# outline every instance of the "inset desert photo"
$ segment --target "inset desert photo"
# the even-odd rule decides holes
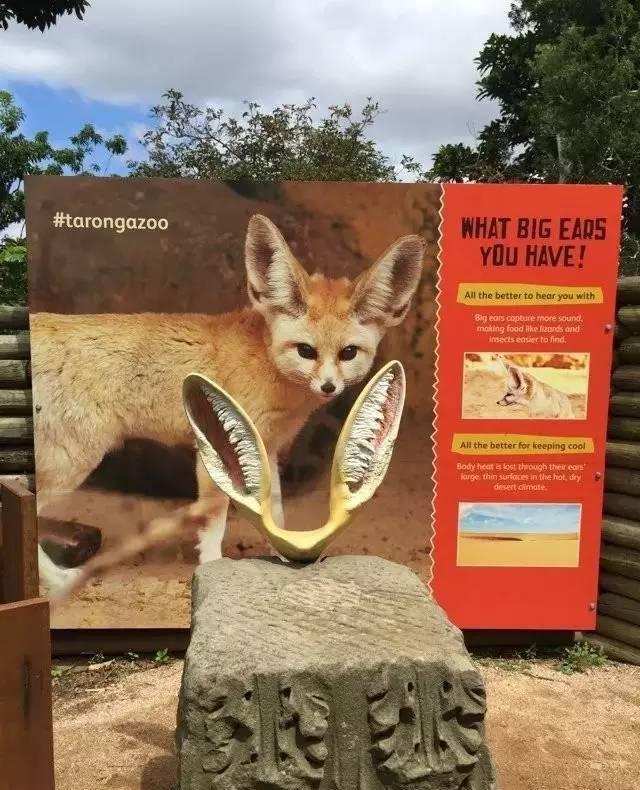
[[[462,419],[581,420],[586,418],[589,374],[589,353],[513,353],[467,352],[464,356]]]
[[[578,567],[581,512],[581,504],[483,503],[460,503],[458,513],[458,566],[496,567]]]

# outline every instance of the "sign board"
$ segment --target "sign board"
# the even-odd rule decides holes
[[[441,239],[435,433],[433,589],[436,598],[459,628],[590,630],[595,625],[604,463],[622,195],[619,187],[551,185],[448,185],[444,188]]]
[[[336,183],[228,184],[193,180],[37,176],[26,182],[35,450],[40,539],[55,562],[75,565],[146,534],[156,518],[172,517],[199,501],[206,510],[207,535],[185,531],[180,541],[155,546],[100,575],[53,614],[53,628],[188,628],[191,578],[199,556],[211,560],[219,547],[228,558],[264,556],[269,550],[254,528],[230,511],[199,465],[180,396],[183,377],[194,370],[220,383],[257,419],[279,471],[286,526],[297,529],[322,525],[327,511],[329,464],[342,422],[366,380],[385,362],[399,359],[407,375],[407,401],[389,472],[379,490],[330,549],[330,553],[371,553],[406,565],[417,572],[458,627],[588,629],[594,622],[608,388],[622,192],[616,187]],[[334,389],[320,390],[328,376]]]

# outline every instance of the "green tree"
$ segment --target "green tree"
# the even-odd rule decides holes
[[[369,132],[380,112],[378,103],[369,98],[358,116],[349,104],[330,106],[325,116],[317,119],[313,116],[318,107],[312,98],[302,104],[285,104],[268,113],[254,102],[245,102],[246,109],[237,119],[220,108],[196,106],[187,102],[178,90],[170,90],[163,95],[163,102],[150,110],[155,127],[146,132],[141,141],[147,152],[147,161],[129,163],[131,175],[201,178],[234,181],[333,180],[394,181],[401,171],[419,172],[420,168],[411,157],[403,157],[400,167],[395,167],[369,136]]]
[[[480,76],[478,98],[498,101],[498,117],[481,131],[474,146],[443,145],[436,154],[429,176],[437,180],[449,180],[600,183],[620,183],[627,187],[623,225],[623,273],[640,272],[640,42],[640,5],[634,0],[520,0],[512,4],[509,16],[513,33],[489,36],[477,59]]]
[[[112,157],[125,155],[127,146],[124,137],[117,135],[107,138],[98,133],[92,125],[87,124],[75,135],[71,137],[67,147],[59,148],[52,146],[47,132],[38,132],[31,139],[19,131],[25,119],[24,112],[15,103],[11,95],[5,91],[0,91],[0,233],[17,224],[19,229],[10,236],[5,233],[0,242],[0,303],[24,303],[26,296],[26,246],[24,238],[24,176],[32,174],[61,175],[65,173],[82,174],[103,174],[107,172]],[[98,163],[93,157],[97,152],[102,152],[103,164]]]
[[[85,13],[90,4],[87,0],[6,0],[0,3],[0,27],[6,30],[11,22],[23,24],[31,29],[38,29],[42,31],[56,24],[59,18],[66,14],[75,14],[78,19],[83,19]]]

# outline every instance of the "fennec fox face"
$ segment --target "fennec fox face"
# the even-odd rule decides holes
[[[500,406],[522,405],[527,409],[529,417],[541,419],[570,419],[574,417],[570,401],[566,394],[545,383],[540,381],[517,366],[506,362],[501,356],[499,360],[505,370],[507,378],[506,391],[502,398],[496,402]]]
[[[378,344],[388,327],[400,324],[405,317],[419,280],[424,250],[424,241],[416,235],[402,237],[391,246],[372,267],[354,281],[345,278],[330,280],[319,274],[309,275],[296,260],[278,229],[264,217],[256,216],[250,220],[246,246],[246,258],[249,297],[254,308],[263,314],[270,331],[269,351],[277,369],[290,380],[306,384],[315,396],[327,401],[341,394],[345,387],[362,381],[371,368]]]

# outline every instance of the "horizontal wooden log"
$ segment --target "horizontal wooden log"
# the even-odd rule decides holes
[[[634,521],[640,521],[640,497],[609,491],[605,491],[604,495],[603,510],[604,514]]]
[[[604,541],[611,544],[630,548],[635,550],[640,551],[640,523],[627,519],[610,516],[605,516],[602,523],[602,537]]]
[[[617,392],[610,397],[609,411],[612,416],[630,417],[635,418],[640,418],[640,392]]]
[[[640,602],[634,600],[614,593],[602,593],[598,602],[598,613],[602,615],[609,616],[636,625],[640,625]]]
[[[0,415],[17,415],[30,416],[32,413],[32,391],[27,389],[19,390],[6,390],[0,389]]]
[[[596,629],[597,633],[640,649],[640,626],[605,615],[598,615],[597,620]]]
[[[25,474],[34,472],[34,450],[30,447],[8,447],[0,446],[0,473],[20,473]]]
[[[605,470],[605,476],[604,480],[605,490],[609,492],[615,492],[635,496],[640,496],[640,470],[633,470],[621,468],[607,467]]]
[[[4,474],[0,476],[0,485],[7,482],[17,483],[19,485],[31,491],[35,491],[35,478],[33,474]]]
[[[615,325],[614,330],[614,338],[616,343],[620,343],[620,342],[628,337],[632,334],[631,330],[627,327],[626,327],[618,321]]]
[[[607,592],[616,593],[640,602],[640,581],[609,573],[600,573],[599,585],[602,590]]]
[[[640,363],[640,336],[633,335],[621,341],[618,348],[618,357],[621,365],[632,365]]]
[[[602,570],[613,574],[617,574],[631,579],[640,580],[640,552],[628,548],[611,545],[606,542],[602,545],[600,559],[600,566]]]
[[[640,469],[640,443],[633,443],[609,440],[606,444],[606,462],[607,466],[634,469]]]
[[[608,437],[613,439],[636,442],[640,442],[640,419],[628,417],[613,417],[609,419],[608,428]]]
[[[19,306],[0,306],[0,329],[13,329],[26,330],[29,326],[29,313],[27,307]]]
[[[640,305],[640,277],[636,276],[620,277],[617,284],[617,302],[621,310],[626,306],[631,306]]]
[[[33,444],[33,420],[29,417],[0,417],[0,444],[7,444],[11,445],[22,444]]]
[[[631,333],[640,330],[640,305],[627,305],[619,308],[617,315],[618,321],[624,327]]]
[[[27,360],[0,360],[0,387],[16,387],[21,388],[30,385],[30,362]]]
[[[616,391],[625,391],[640,392],[640,366],[622,365],[614,370],[612,376],[612,382],[613,386]]]
[[[606,637],[599,634],[587,634],[583,640],[595,647],[600,647],[611,660],[624,662],[636,665],[640,665],[640,650],[624,643]]]
[[[640,521],[640,498],[630,495],[607,491],[605,490],[603,508],[603,512],[609,516],[615,516],[634,521]]]
[[[0,359],[7,359],[11,360],[28,359],[30,356],[30,348],[29,335],[25,333],[21,335],[0,335]]]

